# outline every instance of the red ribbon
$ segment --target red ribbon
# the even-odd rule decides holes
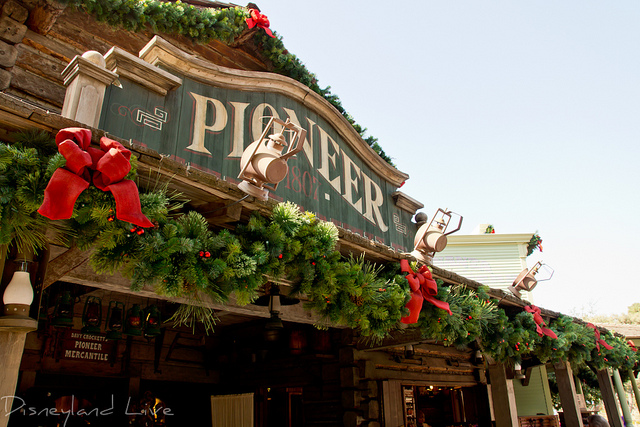
[[[597,327],[593,324],[588,322],[587,327],[592,328],[594,331],[595,336],[596,340],[596,347],[600,352],[600,344],[601,344],[607,349],[612,351],[613,347],[605,342],[604,340],[600,338],[601,334]]]
[[[402,318],[401,322],[405,324],[412,324],[417,322],[422,308],[423,302],[425,300],[446,311],[452,316],[448,303],[438,300],[434,297],[437,295],[437,283],[432,277],[431,271],[424,265],[419,269],[417,273],[413,271],[409,265],[408,260],[404,259],[400,261],[402,272],[408,273],[406,277],[412,291],[411,299],[406,306],[409,310],[410,314]]]
[[[632,349],[635,353],[636,351],[637,353],[638,349],[631,340],[628,340],[628,344]]]
[[[558,338],[556,334],[550,329],[546,327],[546,323],[543,319],[541,315],[541,309],[534,305],[524,307],[525,311],[532,314],[536,325],[536,331],[540,337],[545,336],[545,335],[551,338],[556,339]]]
[[[91,131],[83,128],[67,128],[59,131],[56,137],[59,152],[66,158],[66,164],[64,168],[58,168],[54,173],[45,190],[43,205],[37,210],[40,214],[52,220],[65,219],[71,218],[76,200],[85,189],[89,187],[91,182],[98,188],[104,191],[109,191],[113,194],[116,204],[116,217],[120,220],[132,223],[140,227],[152,227],[153,223],[141,212],[141,206],[137,186],[133,181],[124,179],[131,169],[130,158],[132,153],[119,143],[106,137],[102,137],[100,141],[100,149],[90,147],[91,141]]]
[[[263,14],[259,11],[255,9],[249,9],[249,14],[250,12],[251,17],[245,20],[247,24],[249,29],[251,29],[255,26],[264,29],[267,34],[271,37],[275,37],[269,27],[270,23],[266,15]]]

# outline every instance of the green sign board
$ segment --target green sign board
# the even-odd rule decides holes
[[[182,79],[182,84],[163,96],[125,78],[120,79],[122,88],[110,86],[105,96],[100,128],[114,135],[148,147],[174,159],[233,183],[237,183],[242,153],[247,146],[259,138],[270,117],[275,116],[283,120],[287,119],[307,130],[307,137],[302,151],[288,161],[288,175],[269,196],[279,201],[292,201],[304,209],[316,213],[319,217],[370,239],[390,246],[399,251],[409,251],[413,249],[412,213],[396,207],[392,195],[398,187],[385,179],[356,154],[352,148],[327,120],[316,111],[281,93],[238,90],[202,83],[175,70],[169,71]]]

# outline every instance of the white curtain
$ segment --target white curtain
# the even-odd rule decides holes
[[[211,396],[212,423],[213,427],[253,427],[254,423],[254,396],[252,392],[245,394]]]

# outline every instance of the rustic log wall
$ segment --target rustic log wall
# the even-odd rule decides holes
[[[155,34],[150,31],[135,33],[101,23],[81,11],[75,11],[61,3],[41,0],[3,0],[0,15],[0,90],[28,100],[41,107],[59,113],[63,104],[65,93],[61,72],[74,57],[92,49],[104,55],[112,46],[117,46],[137,56],[139,52]],[[195,43],[183,37],[159,34],[164,38],[183,49],[225,67],[254,71],[268,71],[270,65],[258,54],[250,39],[255,29],[241,36],[232,47],[216,40],[205,45]]]

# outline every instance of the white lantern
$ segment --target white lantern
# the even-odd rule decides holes
[[[34,294],[28,270],[28,263],[24,261],[20,265],[19,269],[15,272],[10,282],[7,286],[3,295],[4,311],[4,316],[13,316],[28,317],[30,306],[34,298]]]

